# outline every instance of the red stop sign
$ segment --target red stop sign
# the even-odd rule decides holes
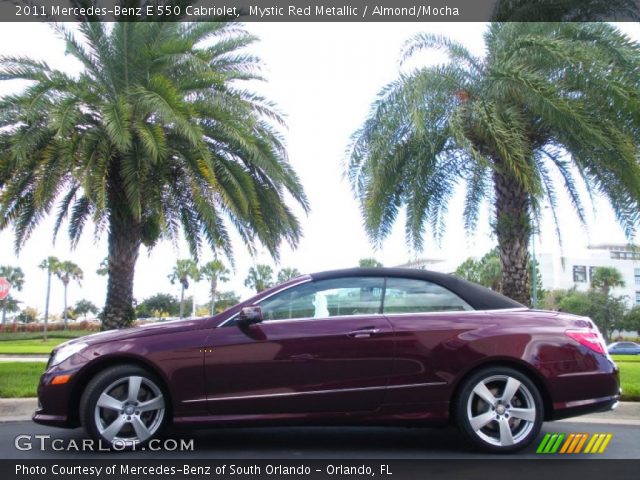
[[[6,278],[0,277],[0,300],[4,300],[9,294],[11,288],[11,284],[9,282]]]

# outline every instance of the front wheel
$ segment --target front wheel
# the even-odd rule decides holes
[[[519,450],[530,444],[537,436],[541,428],[544,416],[542,398],[535,384],[525,375],[514,369],[503,367],[491,367],[478,372],[465,381],[456,402],[456,416],[459,427],[474,444],[485,450],[495,452],[511,452]]]
[[[157,378],[144,369],[133,365],[121,365],[109,368],[96,375],[87,385],[80,402],[80,417],[84,427],[91,436],[105,446],[119,450],[129,449],[139,445],[143,445],[159,435],[166,422],[167,408],[165,396]]]

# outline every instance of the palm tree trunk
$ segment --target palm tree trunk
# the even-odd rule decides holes
[[[530,203],[528,195],[520,183],[513,176],[503,173],[500,162],[496,162],[496,169],[493,174],[495,195],[496,215],[494,228],[498,241],[500,259],[502,270],[502,293],[507,296],[525,305],[530,305],[530,277],[528,267],[529,254],[528,247],[531,230],[530,219]]]
[[[67,328],[67,289],[68,285],[66,282],[64,285],[64,308],[63,312],[64,324],[64,330],[68,329]]]
[[[43,340],[47,342],[47,331],[48,323],[49,307],[50,297],[51,279],[52,273],[50,267],[47,268],[48,274],[47,287],[45,305],[44,321],[43,336]]]
[[[181,289],[180,308],[179,314],[179,318],[181,318],[182,319],[184,315],[184,286],[182,286]]]
[[[135,316],[133,305],[133,286],[135,267],[141,243],[141,230],[139,224],[132,219],[125,211],[124,207],[113,207],[110,218],[107,295],[106,299],[102,324],[102,329],[107,330],[126,327],[131,324]]]

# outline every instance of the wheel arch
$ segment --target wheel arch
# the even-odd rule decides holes
[[[449,417],[452,422],[456,417],[456,401],[466,380],[479,371],[487,368],[496,367],[502,367],[511,368],[527,376],[536,386],[543,400],[544,416],[545,421],[550,420],[553,416],[553,404],[545,381],[542,375],[531,365],[523,360],[508,357],[506,358],[489,358],[471,367],[458,377],[454,383],[449,408]]]
[[[80,420],[79,416],[80,408],[80,400],[84,391],[91,379],[101,372],[109,368],[120,365],[132,365],[140,367],[157,377],[161,384],[160,387],[168,400],[167,404],[169,416],[167,417],[170,422],[173,416],[172,411],[173,401],[167,379],[163,372],[149,361],[140,357],[131,355],[119,355],[115,356],[106,356],[96,360],[80,371],[71,392],[69,409],[70,421],[73,425],[80,425]]]

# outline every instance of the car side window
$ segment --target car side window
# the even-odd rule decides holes
[[[457,295],[440,285],[427,281],[415,279],[395,278],[387,278],[384,302],[384,314],[462,311],[474,310],[471,306]]]
[[[264,320],[285,320],[309,318],[325,318],[339,316],[362,315],[376,314],[381,312],[382,291],[384,282],[384,278],[368,277],[350,277],[316,281],[292,287],[260,302]]]

